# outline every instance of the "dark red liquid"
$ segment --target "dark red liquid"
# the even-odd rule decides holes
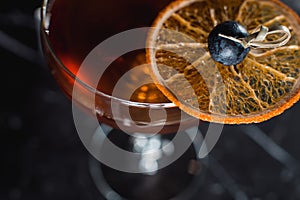
[[[56,54],[70,71],[76,74],[79,66],[92,49],[106,39],[114,35],[127,30],[140,27],[150,27],[157,15],[171,0],[99,0],[55,0],[50,11],[51,15],[49,30],[49,38],[52,46]],[[118,79],[118,77],[132,67],[133,64],[141,64],[141,58],[139,58],[139,63],[136,63],[135,58],[138,54],[145,53],[141,51],[131,53],[117,60],[116,61],[108,72],[114,80],[109,82],[111,83]],[[109,94],[109,86],[100,89]]]
[[[89,53],[100,43],[110,37],[123,31],[141,27],[150,27],[160,11],[173,0],[85,0],[50,0],[47,11],[49,20],[49,24],[42,33],[42,39],[45,55],[52,72],[57,81],[66,94],[71,98],[74,84],[74,78],[81,64]],[[145,64],[145,49],[141,49],[136,51],[130,52],[116,59],[108,68],[100,79],[97,89],[106,94],[111,95],[115,85],[122,76],[131,69],[138,65]],[[151,79],[148,72],[149,68],[145,67],[131,73],[123,90],[113,96],[122,99],[130,91],[132,96],[128,100],[136,102],[159,103],[169,102],[167,98],[156,88],[155,84],[147,84],[136,88],[136,82],[140,79]],[[116,120],[111,111],[111,98],[99,95],[96,95],[96,100],[85,87],[80,86],[82,89],[78,97],[72,97],[80,105],[88,110],[99,114],[99,120],[112,126],[117,127],[114,121]],[[137,107],[128,106],[130,111],[131,119],[138,124],[150,124],[154,126],[149,116],[149,109]],[[180,121],[181,113],[178,108],[175,107],[166,109],[168,126],[162,132],[168,133],[176,130]],[[79,77],[79,78],[89,85],[89,73]],[[141,132],[151,132],[148,125],[147,130],[137,130]],[[59,62],[63,62],[63,67]],[[100,65],[96,67],[104,67]]]

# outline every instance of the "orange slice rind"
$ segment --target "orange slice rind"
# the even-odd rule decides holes
[[[158,87],[165,96],[184,111],[193,116],[205,121],[229,124],[258,123],[269,119],[280,114],[299,100],[300,96],[300,35],[297,30],[300,30],[300,18],[291,9],[279,1],[275,0],[230,0],[226,1],[218,0],[179,0],[172,3],[161,12],[154,23],[155,29],[149,33],[148,43],[150,47],[147,51],[147,59],[151,64],[152,76]],[[236,66],[225,66],[214,61],[209,54],[207,46],[209,32],[218,24],[230,20],[238,21],[250,32],[260,25],[271,27],[280,25],[284,25],[290,30],[292,37],[286,45],[275,49],[264,49],[260,52],[250,53],[243,62]],[[265,40],[274,40],[271,36]]]

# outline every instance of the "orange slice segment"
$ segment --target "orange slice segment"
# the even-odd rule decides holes
[[[280,114],[299,100],[300,96],[300,34],[296,31],[300,29],[300,20],[297,14],[278,0],[230,0],[226,1],[218,0],[179,0],[173,2],[162,11],[154,23],[155,30],[149,34],[148,43],[151,48],[147,50],[147,58],[151,65],[153,78],[164,95],[184,111],[202,120],[213,122],[230,124],[253,123],[261,122]],[[213,60],[208,51],[208,35],[216,25],[229,20],[236,21],[243,25],[250,33],[261,24],[268,27],[283,25],[289,29],[292,35],[290,41],[284,46],[274,49],[263,49],[259,51],[251,51],[242,63],[236,66],[225,66]],[[265,40],[275,40],[278,36],[270,35]]]

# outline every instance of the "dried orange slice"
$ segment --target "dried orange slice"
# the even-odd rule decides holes
[[[147,57],[152,69],[153,77],[159,88],[170,100],[186,112],[202,120],[213,122],[230,124],[253,123],[259,123],[280,114],[300,99],[300,31],[300,20],[297,14],[284,4],[277,0],[182,0],[173,2],[162,11],[154,23],[155,30],[149,34],[148,43],[151,48],[147,53]],[[263,49],[258,53],[251,50],[245,59],[239,64],[235,66],[225,66],[212,59],[208,49],[208,36],[215,26],[228,20],[235,21],[241,24],[250,32],[260,25],[269,27],[281,25],[286,26],[290,31],[292,36],[289,42],[282,47],[271,49]],[[274,35],[266,38],[268,40],[276,39]]]

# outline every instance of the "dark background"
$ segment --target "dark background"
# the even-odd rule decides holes
[[[102,199],[91,179],[88,169],[88,154],[78,138],[73,123],[70,103],[58,88],[38,53],[37,36],[33,16],[34,10],[40,5],[42,1],[16,0],[1,0],[0,5],[0,61],[1,65],[0,86],[0,132],[1,136],[0,145],[1,158],[0,173],[0,199],[22,200],[67,199]],[[300,170],[299,166],[300,158],[300,134],[299,127],[300,106],[299,103],[282,115],[264,123],[254,126],[226,126],[220,140],[209,158],[210,163],[203,184],[199,189],[196,199],[234,199],[273,200],[289,200],[300,199]],[[285,1],[296,10],[300,12],[300,1]]]

